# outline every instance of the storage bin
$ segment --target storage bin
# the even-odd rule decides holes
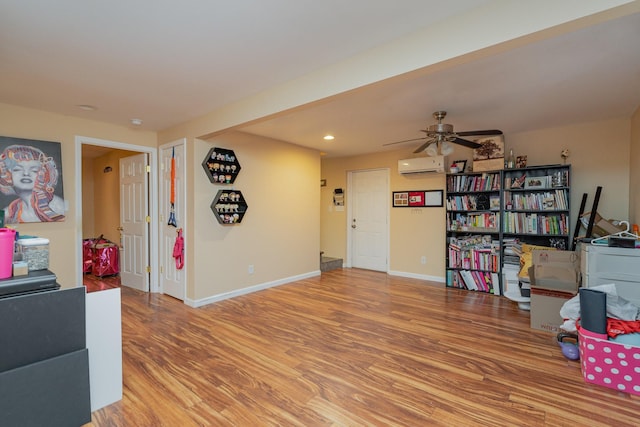
[[[582,328],[578,329],[581,369],[585,382],[597,384],[620,391],[640,396],[640,347],[618,343],[605,339],[599,334],[595,334]]]
[[[119,247],[115,244],[110,242],[108,243],[102,243],[94,245],[93,250],[92,268],[91,273],[96,276],[100,277],[119,274]]]
[[[18,239],[18,249],[23,255],[23,260],[27,262],[29,271],[44,270],[49,268],[49,240],[45,238],[28,238],[26,239]]]
[[[93,266],[93,262],[95,255],[95,250],[98,244],[112,243],[103,237],[103,235],[98,236],[100,237],[95,238],[83,239],[83,273],[92,273]]]

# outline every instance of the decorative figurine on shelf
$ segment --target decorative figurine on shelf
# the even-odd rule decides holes
[[[524,183],[526,179],[526,174],[524,174],[520,177],[513,178],[513,181],[510,187],[510,188],[517,189],[523,188]]]
[[[563,160],[563,162],[565,165],[568,157],[569,157],[570,153],[569,149],[563,149],[561,152],[561,156]]]
[[[517,156],[516,161],[516,168],[525,168],[527,165],[527,156],[525,155],[523,156]]]

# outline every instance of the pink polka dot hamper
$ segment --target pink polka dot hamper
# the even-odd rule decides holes
[[[578,329],[581,366],[582,373],[585,381],[635,395],[640,395],[640,346],[618,343],[607,339],[607,335],[590,332],[583,328]]]

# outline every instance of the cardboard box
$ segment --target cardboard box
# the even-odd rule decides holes
[[[556,333],[560,332],[560,326],[564,321],[559,313],[562,306],[566,301],[572,298],[575,294],[536,288],[532,286],[531,289],[530,312],[530,327],[534,329],[538,329],[550,332]]]
[[[613,220],[609,220],[602,218],[600,214],[596,212],[593,225],[592,233],[591,237],[602,237],[617,233],[621,231],[625,231],[625,226],[619,225],[614,225]],[[591,212],[586,212],[581,216],[581,220],[582,224],[585,229],[587,228]]]
[[[495,158],[497,159],[477,160],[473,160],[473,172],[478,172],[489,171],[500,170],[504,169],[504,158]]]
[[[536,287],[545,289],[571,293],[575,294],[578,290],[580,273],[580,263],[579,252],[574,251],[542,250],[536,249],[533,252],[533,274],[535,278],[535,284],[532,280],[531,285]]]
[[[565,302],[577,294],[579,285],[580,262],[579,253],[574,251],[540,250],[535,249],[533,253],[533,266],[530,270],[531,300],[530,323],[531,328],[557,333],[563,321],[559,313],[560,309]]]

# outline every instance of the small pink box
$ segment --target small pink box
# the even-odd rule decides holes
[[[631,394],[640,395],[640,347],[623,344],[607,340],[606,335],[597,334],[582,328],[578,329],[581,369],[585,381]]]

